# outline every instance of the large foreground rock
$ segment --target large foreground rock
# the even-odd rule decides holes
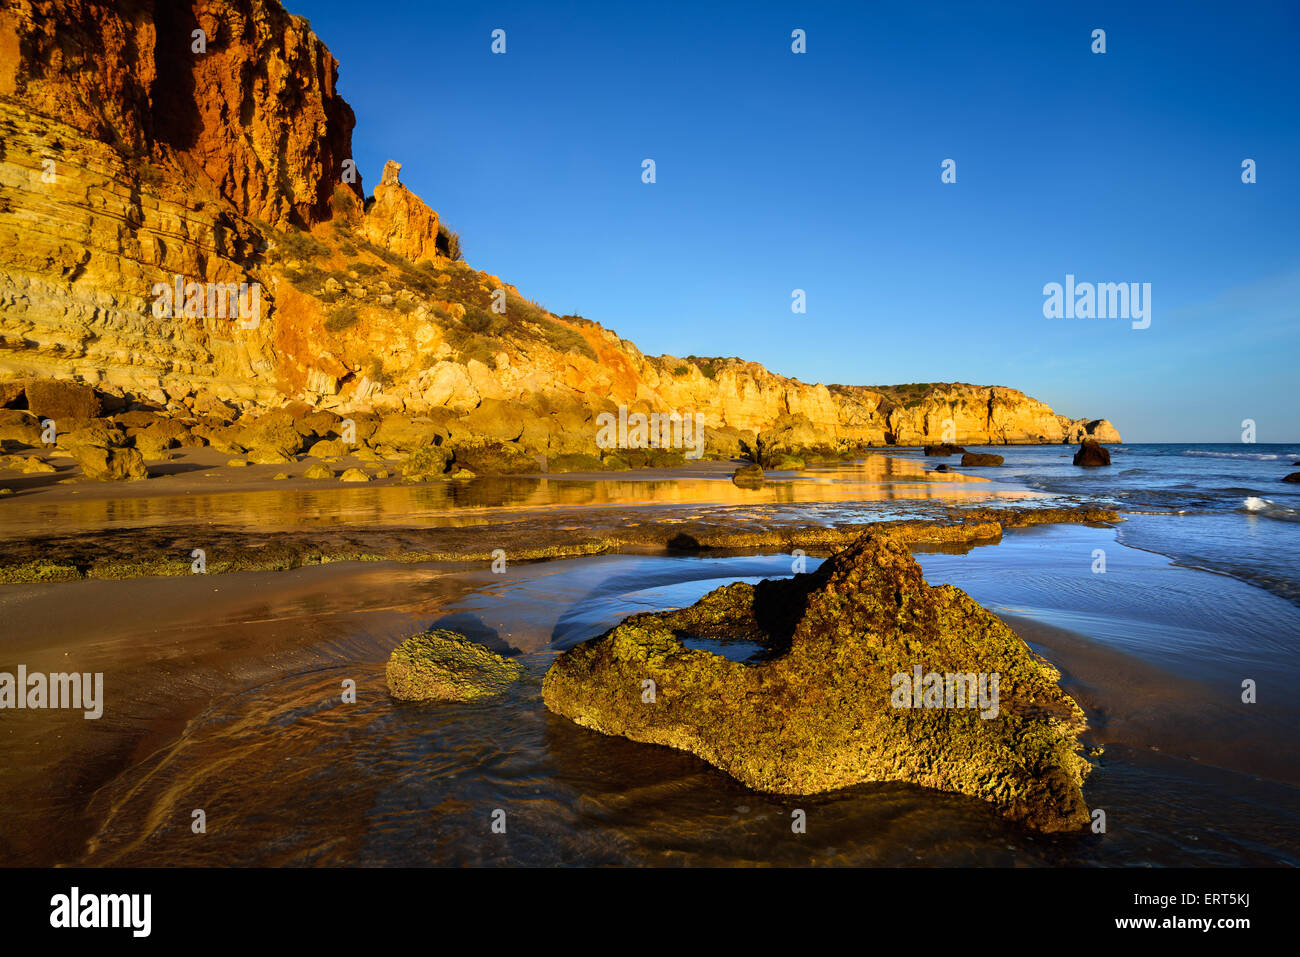
[[[545,705],[588,729],[690,751],[756,790],[805,795],[867,782],[905,781],[992,802],[1005,816],[1046,832],[1082,827],[1089,820],[1080,785],[1089,769],[1076,737],[1085,728],[1081,709],[1058,687],[1059,672],[1034,654],[1005,624],[951,585],[931,588],[903,545],[868,533],[812,573],[756,585],[735,582],[676,612],[637,614],[605,634],[562,654],[544,678]],[[902,693],[900,677],[910,683],[918,667],[923,675],[987,675],[992,707],[904,707],[903,704],[936,704],[932,690],[925,698]],[[762,656],[738,661],[683,645],[683,637],[753,642],[764,649]]]
[[[525,673],[519,662],[498,655],[458,633],[447,630],[433,630],[408,638],[392,652],[385,672],[391,696],[404,700],[467,701],[500,693]]]

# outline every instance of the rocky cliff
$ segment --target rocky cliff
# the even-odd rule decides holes
[[[215,405],[261,410],[295,402],[327,410],[428,415],[548,455],[592,450],[600,411],[702,413],[712,447],[725,454],[762,431],[784,432],[829,447],[949,441],[972,444],[1120,440],[1107,421],[1068,418],[1013,389],[959,384],[876,387],[810,385],[738,359],[650,356],[593,321],[551,314],[499,278],[458,261],[435,212],[399,182],[400,164],[390,162],[369,201],[350,161],[353,113],[336,91],[337,64],[304,19],[290,15],[274,0],[135,0],[108,6],[87,0],[10,0],[0,11],[0,380],[48,377],[77,379],[124,403],[189,412]]]

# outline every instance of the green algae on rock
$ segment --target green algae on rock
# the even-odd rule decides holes
[[[1029,650],[1012,630],[956,587],[928,585],[903,543],[869,532],[809,573],[790,579],[726,585],[685,610],[634,615],[603,635],[572,648],[556,660],[545,677],[542,694],[549,709],[595,731],[689,751],[757,790],[791,794],[817,793],[867,782],[901,781],[989,800],[1007,817],[1044,832],[1079,828],[1089,820],[1080,786],[1089,769],[1077,738],[1086,725],[1082,711],[1058,686],[1059,672]],[[912,675],[918,665],[925,674],[999,675],[996,717],[983,717],[976,707],[894,707],[895,675]],[[685,646],[683,638],[757,644],[763,652],[742,662]]]
[[[391,696],[403,700],[467,701],[499,694],[525,673],[523,667],[513,660],[500,656],[456,632],[438,629],[409,637],[392,652],[386,668],[387,683]]]

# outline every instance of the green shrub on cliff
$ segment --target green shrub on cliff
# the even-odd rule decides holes
[[[324,324],[326,331],[333,333],[338,333],[350,328],[356,324],[360,318],[355,307],[351,305],[345,305],[336,308],[331,311]]]
[[[582,355],[594,361],[597,360],[597,355],[588,342],[578,331],[546,318],[539,325],[540,330],[548,343],[559,351]]]
[[[458,233],[449,229],[444,223],[439,222],[436,244],[438,251],[452,261],[463,261],[463,251]]]
[[[302,260],[316,259],[329,255],[329,247],[306,232],[292,230],[278,237],[276,241],[276,252],[281,260],[297,259]]]

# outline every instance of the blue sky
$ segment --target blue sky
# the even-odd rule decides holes
[[[339,89],[358,115],[353,151],[369,192],[388,158],[403,162],[402,179],[461,234],[469,263],[498,275],[555,312],[581,314],[615,330],[650,354],[737,355],[811,382],[866,384],[956,380],[1017,387],[1071,416],[1110,417],[1128,441],[1239,441],[1242,419],[1255,419],[1258,442],[1300,439],[1300,3],[1018,3],[691,4],[343,2],[339,0],[286,0],[290,11],[307,16],[340,62]],[[1134,331],[1124,319],[1044,319],[1042,287],[1070,275],[1091,282],[1150,282],[1151,328]],[[806,289],[807,314],[791,314],[791,292]],[[790,52],[794,28],[807,31],[807,54]],[[1241,162],[1256,160],[1258,183],[1242,184]],[[506,30],[506,55],[489,52],[495,28]],[[941,162],[956,160],[957,183],[941,183]],[[656,160],[657,183],[640,181],[644,158]],[[1096,28],[1106,30],[1106,54],[1090,52]]]

